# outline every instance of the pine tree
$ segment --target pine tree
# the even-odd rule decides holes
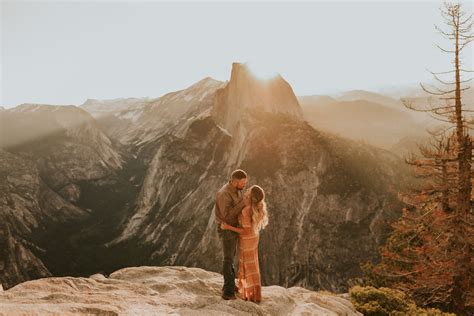
[[[469,299],[473,294],[472,286],[474,269],[472,250],[474,244],[472,182],[472,139],[469,133],[473,122],[469,105],[463,103],[462,92],[470,88],[462,85],[471,80],[462,80],[461,75],[473,71],[462,69],[461,54],[472,40],[472,14],[467,17],[460,4],[445,3],[441,10],[448,32],[435,26],[442,36],[453,43],[453,49],[449,50],[438,46],[442,51],[453,55],[453,70],[439,73],[431,72],[437,82],[442,84],[446,88],[431,87],[421,84],[421,88],[427,93],[438,98],[437,103],[431,98],[427,105],[419,106],[409,99],[404,99],[403,104],[412,110],[426,112],[443,124],[436,130],[431,130],[432,142],[428,146],[419,145],[421,157],[412,156],[405,161],[413,166],[421,184],[418,188],[412,188],[411,192],[402,196],[407,205],[400,220],[393,225],[394,231],[381,251],[382,262],[371,270],[371,273],[383,278],[384,282],[407,292],[421,305],[443,307],[460,315],[465,315]],[[454,75],[454,81],[442,80],[441,75]]]

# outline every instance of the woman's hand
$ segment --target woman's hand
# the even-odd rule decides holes
[[[223,222],[220,227],[222,228],[220,229],[227,230],[229,226],[228,224]]]

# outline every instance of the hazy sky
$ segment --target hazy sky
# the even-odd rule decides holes
[[[351,2],[253,3],[209,2],[205,3],[123,2],[3,2],[1,4],[1,105],[9,107],[23,103],[82,104],[87,98],[104,99],[123,97],[158,97],[165,93],[182,89],[207,76],[220,80],[229,80],[232,61],[250,62],[258,72],[278,72],[291,84],[297,95],[323,94],[343,90],[360,89],[375,90],[381,87],[404,85],[431,80],[431,75],[425,70],[446,71],[451,64],[451,57],[434,47],[435,42],[443,43],[434,28],[434,24],[443,25],[439,10],[441,2]],[[472,70],[472,51],[464,56]],[[470,6],[465,8],[472,13],[472,1]]]

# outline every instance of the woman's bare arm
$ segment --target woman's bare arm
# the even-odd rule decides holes
[[[240,234],[243,234],[244,232],[244,228],[240,228],[232,226],[227,224],[226,228],[224,229],[230,230],[236,232]]]

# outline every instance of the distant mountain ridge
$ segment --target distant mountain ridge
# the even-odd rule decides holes
[[[408,112],[400,110],[392,105],[385,105],[371,101],[356,98],[353,100],[342,100],[327,96],[308,96],[299,98],[306,119],[316,128],[358,141],[363,141],[381,148],[388,149],[401,156],[406,155],[412,147],[410,143],[406,143],[406,147],[396,147],[403,139],[410,138],[414,139],[416,138],[423,139],[429,136],[425,129],[430,126],[421,124],[415,120],[413,116]]]

